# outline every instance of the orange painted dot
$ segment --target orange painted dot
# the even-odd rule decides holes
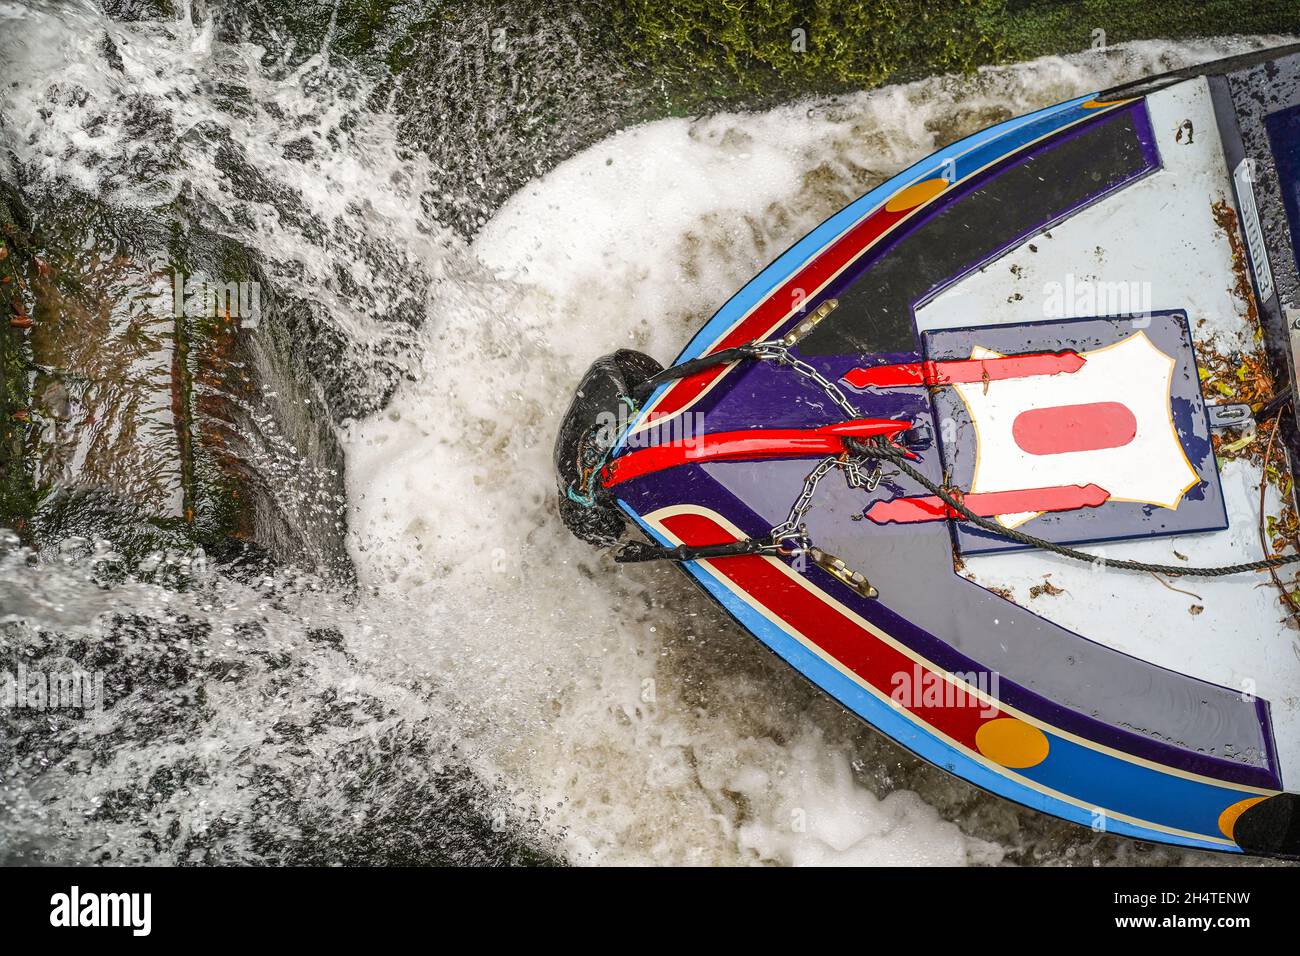
[[[949,182],[941,177],[921,181],[910,185],[894,195],[886,202],[885,209],[889,212],[901,212],[909,210],[927,202],[943,192],[948,187]]]
[[[1049,751],[1048,737],[1039,729],[1016,718],[1003,717],[991,720],[981,725],[976,732],[976,746],[982,754],[1002,766],[1018,769],[1036,766],[1046,759]]]
[[[1221,832],[1229,839],[1234,839],[1234,830],[1236,822],[1245,811],[1266,799],[1264,796],[1244,799],[1229,806],[1219,815],[1218,825]]]
[[[1100,109],[1122,104],[1129,101],[1126,100],[1102,101],[1091,99],[1081,104],[1081,107],[1087,109]]]

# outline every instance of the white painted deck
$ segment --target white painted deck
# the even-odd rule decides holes
[[[1212,217],[1211,203],[1221,198],[1236,205],[1204,79],[1194,79],[1147,98],[1163,169],[1020,246],[951,287],[917,311],[921,330],[1105,314],[1101,311],[1056,310],[1049,283],[1064,283],[1071,272],[1075,283],[1149,283],[1151,310],[1186,310],[1197,346],[1212,341],[1220,351],[1257,348],[1244,304],[1235,297],[1230,245]],[[1045,552],[968,557],[965,574],[984,586],[1011,588],[1014,600],[1035,613],[1094,640],[1177,671],[1258,695],[1270,701],[1283,778],[1291,790],[1300,785],[1300,633],[1293,630],[1267,573],[1220,579],[1180,578],[1171,584],[1196,596],[1172,590],[1146,574],[1099,570]],[[1238,461],[1219,465],[1230,525],[1226,532],[1117,543],[1085,549],[1099,555],[1178,565],[1175,550],[1188,557],[1188,564],[1211,566],[1259,559],[1263,555],[1258,533],[1259,467]],[[1046,579],[1066,593],[1030,599],[1028,590]],[[1270,508],[1277,513],[1278,495],[1270,488]]]

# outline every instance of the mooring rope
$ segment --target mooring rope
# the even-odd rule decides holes
[[[844,446],[857,455],[890,462],[929,491],[975,526],[1013,541],[1107,569],[1112,568],[1178,576],[1219,577],[1248,572],[1264,571],[1300,562],[1300,553],[1217,567],[1196,567],[1165,565],[1126,559],[1105,558],[1059,544],[1000,524],[974,512],[956,495],[930,479],[908,462],[902,450],[877,439],[861,440],[845,437]]]

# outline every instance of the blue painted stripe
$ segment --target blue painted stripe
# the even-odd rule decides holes
[[[1090,803],[1164,826],[1206,834],[1218,834],[1218,819],[1224,808],[1256,794],[1161,772],[1082,745],[1052,734],[1048,756],[1041,764],[1018,772],[1038,783]]]
[[[929,762],[991,792],[1037,810],[1089,827],[1094,823],[1092,812],[1033,788],[987,767],[868,691],[777,626],[706,567],[695,561],[681,565],[743,626],[808,679],[862,719]],[[1016,772],[1052,789],[1096,806],[1161,825],[1203,833],[1216,831],[1218,814],[1228,805],[1251,794],[1161,772],[1052,735],[1049,756],[1040,766]],[[1146,840],[1217,851],[1242,852],[1237,847],[1174,834],[1108,817],[1105,832]],[[673,543],[645,522],[635,510],[620,499],[620,507],[653,539],[666,546]]]

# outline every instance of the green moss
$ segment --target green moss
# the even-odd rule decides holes
[[[341,54],[352,57],[362,57],[383,48],[394,27],[410,15],[406,9],[411,5],[403,0],[353,0],[339,4],[334,48]]]
[[[1084,49],[1102,42],[1108,45],[1156,37],[1177,38],[1246,34],[1293,33],[1300,30],[1300,3],[1290,0],[1139,0],[1008,0],[1005,15],[991,19],[988,26],[1003,37],[1005,55],[1015,60]]]
[[[799,93],[874,87],[893,77],[937,72],[964,71],[999,58],[1002,46],[992,26],[1002,16],[1006,0],[959,0],[938,4],[924,0],[858,0],[849,3],[826,0],[688,0],[669,4],[658,0],[631,0],[610,10],[615,31],[631,63],[641,65],[679,107],[737,100],[762,100]]]
[[[795,96],[858,89],[945,72],[968,72],[979,66],[1142,39],[1254,33],[1282,33],[1300,31],[1300,4],[1290,0],[1177,0],[1155,3],[1145,0],[955,0],[943,4],[925,0],[727,0],[629,0],[612,7],[609,13],[629,68],[640,70],[651,88],[662,90],[667,111],[679,114],[714,108],[752,107]]]
[[[401,74],[415,66],[447,68],[447,62],[427,63],[443,35],[453,35],[457,46],[487,47],[495,29],[507,28],[515,39],[552,30],[572,43],[586,61],[610,59],[612,81],[631,86],[670,113],[715,106],[743,107],[790,96],[874,87],[884,82],[943,72],[965,72],[981,65],[1085,49],[1097,43],[1100,30],[1109,44],[1138,39],[1300,31],[1300,4],[1292,0],[843,0],[558,0],[542,5],[512,0],[461,0],[455,4],[425,0],[302,0],[293,4],[268,4],[255,0],[231,0],[213,9],[225,35],[253,39],[267,48],[267,61],[295,65],[329,44],[332,54]],[[109,14],[126,19],[173,16],[171,0],[105,0]],[[587,81],[602,85],[594,73]]]

